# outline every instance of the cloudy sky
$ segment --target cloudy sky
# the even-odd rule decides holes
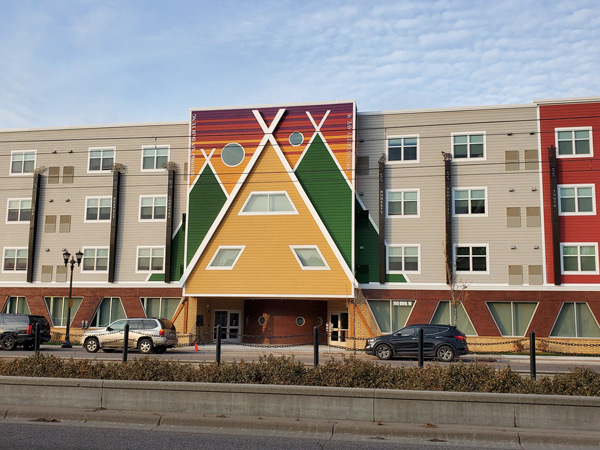
[[[185,0],[0,0],[0,129],[33,127],[188,120],[189,108],[274,104],[356,99],[359,111],[410,109],[450,106],[521,103],[543,98],[600,96],[600,2],[596,0],[478,0],[361,0],[273,0],[219,1]]]

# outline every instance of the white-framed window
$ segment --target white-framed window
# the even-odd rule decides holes
[[[592,127],[576,127],[572,128],[556,128],[555,133],[557,152],[557,157],[589,157],[593,156]]]
[[[166,220],[166,206],[167,200],[166,196],[140,196],[140,208],[139,221],[162,221]]]
[[[538,304],[537,302],[486,302],[487,306],[502,336],[511,336],[509,337],[525,336],[535,312]]]
[[[487,188],[483,187],[479,187],[475,188],[453,188],[453,215],[458,216],[487,216],[487,210],[486,206],[487,200]]]
[[[387,245],[387,267],[386,269],[387,273],[404,273],[409,272],[416,273],[420,273],[420,244],[413,244],[411,245]]]
[[[137,263],[136,272],[158,272],[163,271],[164,265],[164,246],[160,247],[137,247]]]
[[[7,212],[6,223],[14,223],[29,222],[31,217],[31,198],[25,199],[7,199]]]
[[[142,306],[147,318],[165,318],[171,320],[173,317],[182,299],[180,298],[141,298]]]
[[[467,133],[452,133],[452,139],[453,159],[486,159],[485,144],[486,146],[485,132],[471,132]]]
[[[412,189],[410,190],[390,190],[386,191],[386,196],[387,200],[386,205],[388,217],[412,217],[416,218],[420,216],[419,201],[419,189]]]
[[[412,300],[368,300],[368,304],[374,316],[381,333],[388,334],[397,331],[405,326],[416,302]]]
[[[594,242],[592,243],[560,243],[561,261],[561,269],[563,274],[598,274],[598,243]]]
[[[120,298],[116,297],[103,297],[90,324],[91,327],[104,327],[119,319],[124,319],[127,317]]]
[[[480,273],[485,274],[489,273],[489,244],[454,244],[455,262],[455,268],[457,272],[470,273]]]
[[[116,147],[110,148],[89,148],[89,157],[88,172],[101,171],[110,171],[115,161],[115,157]]]
[[[583,184],[581,185],[558,185],[559,203],[559,215],[595,215],[595,184]]]
[[[22,248],[5,248],[4,253],[3,272],[9,272],[24,271],[27,269],[28,249],[24,247]]]
[[[69,303],[69,297],[45,297],[44,299],[53,327],[66,327]],[[70,320],[70,325],[72,326],[74,318],[82,302],[82,298],[72,298],[73,302],[71,309]]]
[[[584,302],[564,302],[550,334],[551,337],[595,338],[600,337],[600,327],[588,304]]]
[[[27,175],[33,173],[35,169],[36,161],[37,150],[30,150],[26,151],[11,151],[11,156],[10,175]]]
[[[271,214],[275,215],[298,214],[287,192],[283,191],[277,192],[251,192],[240,211],[239,215],[262,215]]]
[[[83,256],[82,261],[81,270],[85,272],[106,272],[108,269],[108,263],[109,251],[108,247],[94,248],[87,248],[83,247]]]
[[[164,164],[168,162],[169,158],[170,146],[166,145],[159,145],[155,146],[142,146],[142,164],[141,169],[142,171],[155,170],[162,170]]]
[[[30,314],[30,309],[27,302],[26,297],[20,296],[9,296],[2,310],[2,314]]]
[[[330,270],[330,269],[317,245],[290,245],[291,250],[302,270]]]
[[[206,270],[232,270],[236,264],[246,246],[220,246],[216,251],[208,265]]]
[[[419,162],[419,153],[418,149],[419,145],[419,135],[413,135],[409,136],[387,136],[387,161],[391,163],[408,162]]]
[[[110,221],[111,217],[112,199],[111,197],[86,197],[86,208],[84,222],[91,222]]]

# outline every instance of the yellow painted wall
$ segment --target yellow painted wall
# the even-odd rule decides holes
[[[313,295],[326,297],[334,295],[352,297],[353,291],[351,282],[338,261],[273,147],[269,144],[265,148],[216,232],[186,282],[186,292],[190,295],[198,294],[223,295],[271,295],[304,296]],[[237,215],[252,191],[286,191],[299,214],[290,215]],[[331,270],[302,270],[289,245],[317,245]],[[233,270],[205,270],[219,246],[245,245],[246,247]]]

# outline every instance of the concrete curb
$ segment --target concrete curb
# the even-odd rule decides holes
[[[299,437],[321,440],[340,440],[367,441],[375,439],[391,442],[435,442],[453,445],[469,445],[482,444],[499,445],[509,448],[529,449],[546,448],[564,448],[597,449],[600,444],[600,432],[569,432],[513,428],[464,426],[460,427],[429,424],[405,424],[377,422],[333,421],[299,419],[201,415],[187,413],[167,413],[95,409],[82,409],[43,407],[14,407],[0,406],[0,422],[38,422],[58,426],[62,424],[114,428],[138,428],[156,431],[180,431],[201,433]]]

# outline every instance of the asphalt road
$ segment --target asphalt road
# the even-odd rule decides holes
[[[216,434],[208,433],[202,430],[192,431],[185,429],[164,430],[132,426],[123,427],[117,426],[92,426],[69,423],[37,423],[18,421],[4,421],[0,422],[0,448],[15,450],[27,449],[46,450],[77,450],[84,449],[88,450],[127,449],[135,450],[160,449],[189,449],[202,448],[236,450],[258,449],[265,450],[277,450],[281,449],[292,450],[389,450],[393,449],[406,450],[431,449],[442,450],[456,449],[456,446],[448,446],[436,440],[431,441],[405,442],[374,437],[351,437],[352,440],[338,439],[332,440],[311,438],[311,436],[298,436],[288,433],[280,432],[275,435],[269,435],[263,429],[259,435],[245,435],[229,431]],[[500,449],[505,447],[489,447],[484,443],[472,442],[472,448]]]
[[[297,360],[306,364],[312,365],[314,360],[314,351],[311,346],[262,348],[236,345],[222,345],[221,362],[233,362],[258,360],[261,355],[272,354],[276,356],[292,356]],[[549,375],[568,372],[576,367],[585,367],[600,373],[600,357],[563,357],[537,356],[537,376]],[[528,374],[530,369],[529,356],[517,355],[465,355],[458,360],[467,364],[489,364],[498,369],[510,366],[513,370]],[[216,349],[214,344],[199,346],[198,352],[191,346],[172,349],[161,355],[152,354],[152,357],[188,363],[210,363],[216,361]],[[107,361],[121,361],[123,356],[121,351],[106,353],[102,351],[95,353],[88,353],[79,345],[75,345],[70,349],[64,349],[57,345],[43,345],[41,350],[43,354],[66,358],[85,359],[93,359]],[[360,359],[398,367],[416,366],[418,361],[407,359],[395,359],[388,361],[379,361],[376,357],[367,355],[360,351],[356,351],[356,357]],[[321,364],[331,358],[338,359],[355,355],[352,351],[320,346],[319,359]],[[32,352],[20,349],[13,351],[6,351],[0,350],[0,357],[8,358],[32,356]],[[128,354],[128,359],[146,357],[135,350]],[[437,364],[444,365],[451,364],[425,360],[425,364]]]

